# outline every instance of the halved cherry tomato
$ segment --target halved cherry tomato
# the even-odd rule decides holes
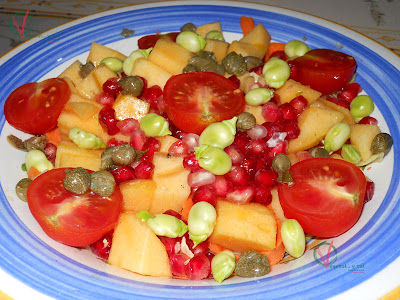
[[[58,78],[52,78],[38,83],[28,83],[21,86],[16,89],[10,94],[5,103],[4,109],[5,119],[14,127],[29,134],[43,134],[50,131],[56,127],[58,118],[64,106],[69,99],[70,95],[70,89],[68,84],[64,79]]]
[[[294,73],[293,79],[318,91],[325,95],[341,90],[351,79],[356,69],[357,64],[354,58],[344,53],[328,49],[312,49],[304,55],[294,59],[291,63],[294,69],[293,75]]]
[[[337,236],[345,232],[349,229],[356,223],[360,216],[364,205],[364,195],[366,188],[366,178],[362,171],[355,165],[343,160],[328,158],[313,158],[301,161],[293,165],[290,169],[293,179],[294,184],[279,184],[278,189],[280,202],[286,217],[292,219],[296,219],[301,225],[306,233],[324,238]]]
[[[74,194],[66,190],[63,186],[63,180],[65,177],[65,167],[48,171],[40,175],[30,183],[27,193],[27,199],[30,210],[32,214],[47,235],[53,239],[66,245],[77,247],[81,247],[89,245],[98,240],[115,227],[121,211],[122,203],[122,196],[117,185],[112,195],[108,197],[102,197],[90,191],[80,195]]]
[[[167,115],[174,125],[185,132],[200,134],[209,124],[232,118],[243,111],[245,104],[245,100],[242,91],[230,80],[214,72],[193,72],[189,73],[185,73],[173,76],[168,80],[164,88],[163,96]]]
[[[178,36],[180,32],[173,32],[165,34],[160,34],[148,35],[143,37],[138,40],[138,48],[141,49],[147,49],[154,46],[159,39],[166,39],[170,40],[174,42],[176,41],[176,37]]]

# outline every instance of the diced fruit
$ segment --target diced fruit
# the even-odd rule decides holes
[[[127,181],[120,183],[120,188],[123,198],[123,206],[122,210],[127,211],[136,212],[143,209],[149,211],[156,187],[156,183],[150,179],[135,179],[133,180]]]
[[[160,153],[155,153],[153,160],[153,163],[155,167],[154,172],[154,176],[159,177],[168,176],[179,172],[184,171],[183,162],[183,157],[173,156]]]
[[[204,38],[208,32],[213,31],[217,31],[222,32],[222,28],[220,22],[218,21],[216,22],[214,22],[201,25],[196,27],[196,33],[202,35]]]
[[[101,91],[101,85],[99,88],[98,82],[93,72],[90,73],[90,74],[83,79],[77,84],[76,89],[79,95],[85,98],[90,99],[94,101],[96,100],[96,95],[100,93]]]
[[[115,229],[111,248],[108,260],[110,264],[136,273],[158,277],[172,277],[170,264],[167,252],[165,246],[146,223],[141,221],[134,214],[126,213],[121,214],[119,222]]]
[[[381,132],[377,125],[363,124],[356,124],[351,126],[350,139],[351,144],[359,150],[361,155],[362,161],[367,161],[372,155],[371,148],[372,142],[375,136]]]
[[[270,205],[273,210],[275,214],[280,220],[282,222],[283,222],[287,219],[286,218],[284,215],[284,213],[279,200],[278,191],[276,187],[275,186],[272,190],[271,188],[272,201]]]
[[[170,135],[165,135],[167,136],[157,137],[155,138],[160,141],[160,148],[158,151],[162,153],[168,153],[168,151],[172,144],[179,140],[176,138]]]
[[[150,104],[146,101],[137,98],[131,95],[119,95],[114,102],[113,107],[115,111],[115,115],[117,120],[124,120],[130,118],[132,118],[140,121],[148,112],[150,108]]]
[[[69,142],[61,141],[57,148],[57,152],[56,156],[55,165],[56,168],[69,168],[82,167],[90,170],[95,171],[99,170],[101,165],[101,156],[102,150],[84,149],[79,148],[73,143]]]
[[[221,62],[225,56],[226,56],[229,45],[227,42],[213,39],[205,39],[206,43],[206,45],[204,49],[202,50],[213,52],[214,55],[217,60],[218,63],[222,63]]]
[[[250,105],[246,105],[244,109],[244,112],[248,112],[252,114],[253,114],[256,119],[256,123],[260,125],[262,124],[266,121],[262,114],[262,107],[261,105],[255,106]]]
[[[58,77],[60,78],[67,77],[73,82],[76,87],[82,79],[82,78],[80,75],[80,66],[82,63],[78,60],[77,60],[73,63],[61,73]]]
[[[289,102],[296,97],[300,95],[301,95],[307,99],[309,106],[313,103],[317,100],[318,100],[321,95],[321,93],[312,89],[308,86],[303,85],[291,79],[290,79],[286,81],[286,82],[282,87],[278,88],[275,92],[279,97],[281,105],[282,104],[288,102]]]
[[[239,40],[241,42],[250,44],[259,49],[260,53],[263,53],[262,58],[265,54],[269,46],[269,44],[271,39],[270,35],[263,25],[262,24],[258,24],[249,32],[243,37]]]
[[[122,60],[126,60],[126,56],[119,52],[113,49],[107,47],[103,45],[93,42],[91,45],[90,51],[87,60],[87,62],[91,61],[95,66],[99,65],[101,60],[108,57],[113,57],[118,58]]]
[[[81,120],[85,121],[94,116],[98,114],[102,107],[101,105],[91,102],[70,102],[66,104],[66,109],[70,110],[78,116]]]
[[[238,205],[221,199],[217,204],[217,219],[213,234],[210,237],[210,243],[219,245],[232,250],[242,252],[248,250],[253,250],[260,251],[271,250],[275,248],[277,229],[275,217],[273,212],[265,206],[257,203],[250,203]]]
[[[261,59],[263,58],[265,54],[264,50],[254,46],[254,45],[248,43],[237,41],[233,41],[230,45],[227,51],[227,54],[231,52],[236,52],[237,54],[241,54],[243,57],[248,56],[253,56],[257,57]]]
[[[344,117],[343,121],[350,125],[354,125],[355,123],[354,117],[351,115],[350,110],[344,107],[334,103],[321,98],[320,98],[315,102],[314,101],[313,106],[322,107],[327,107],[336,110],[340,112],[344,115]]]
[[[104,64],[101,64],[92,71],[99,85],[99,87],[101,90],[103,85],[108,79],[112,78],[116,78],[117,76],[111,69]]]
[[[143,58],[139,58],[135,60],[132,68],[131,75],[140,76],[146,78],[148,87],[149,86],[157,85],[164,89],[165,84],[172,75],[172,74],[168,72],[164,69],[156,64],[147,59]]]

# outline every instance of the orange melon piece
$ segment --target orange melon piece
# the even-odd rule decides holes
[[[228,54],[231,52],[237,52],[235,53],[240,54],[244,57],[249,56],[253,56],[257,57],[261,59],[264,57],[265,53],[264,49],[261,49],[251,44],[239,41],[233,41],[228,48],[227,53]]]
[[[244,112],[248,112],[252,114],[253,114],[256,119],[256,123],[260,125],[266,121],[262,115],[262,106],[260,105],[255,106],[249,105],[245,105]]]
[[[65,77],[59,77],[65,80],[67,82],[70,89],[72,95],[74,92],[74,94],[78,93],[76,91],[76,86],[72,80],[68,77],[64,76]]]
[[[282,208],[280,203],[279,198],[278,191],[276,187],[272,188],[274,189],[271,189],[272,200],[271,204],[270,204],[276,216],[277,217],[278,217],[281,222],[284,222],[286,219]]]
[[[117,77],[115,73],[108,67],[104,64],[101,64],[92,71],[96,79],[100,89],[102,90],[102,87],[105,82],[109,79],[115,77]]]
[[[150,179],[137,179],[123,182],[119,185],[123,198],[123,211],[127,211],[136,212],[143,209],[145,210],[149,210],[151,205],[156,187],[156,183]]]
[[[206,43],[206,45],[204,49],[202,50],[206,51],[213,52],[214,55],[218,62],[218,63],[222,63],[221,62],[225,56],[226,56],[229,45],[227,42],[214,39],[205,39]]]
[[[121,268],[143,275],[158,277],[167,277],[171,279],[172,275],[168,255],[164,245],[148,225],[137,218],[134,214],[126,213],[122,213],[118,223],[114,231],[113,238],[108,261],[111,265]]]
[[[262,24],[257,24],[254,28],[239,40],[239,42],[246,43],[253,45],[255,48],[259,49],[260,53],[263,53],[261,58],[263,57],[268,49],[271,38],[269,33]]]
[[[373,154],[371,148],[372,142],[375,136],[381,132],[380,128],[376,125],[368,124],[356,124],[351,126],[350,137],[350,143],[354,146],[359,150],[361,155],[362,161],[367,161]]]
[[[321,93],[312,89],[308,86],[302,85],[302,84],[291,79],[290,79],[286,81],[286,82],[282,87],[278,88],[275,92],[279,97],[281,105],[282,104],[288,102],[289,102],[296,97],[301,95],[305,97],[308,101],[308,105],[310,105],[316,101],[318,100],[321,95]]]
[[[79,83],[82,79],[79,72],[80,72],[80,66],[82,63],[78,60],[77,60],[74,62],[61,73],[58,77],[60,78],[67,77],[73,82],[75,86],[79,84]]]
[[[161,67],[145,58],[139,58],[135,60],[132,68],[131,75],[138,76],[142,76],[140,77],[146,78],[148,87],[149,86],[157,85],[163,89],[165,84],[172,75],[172,74],[167,71]]]
[[[131,95],[124,95],[120,94],[116,99],[113,105],[113,109],[115,110],[115,116],[117,120],[122,120],[132,118],[140,121],[148,113],[150,108],[150,104],[146,101],[142,100]]]
[[[239,205],[234,203],[223,200],[219,200],[216,207],[217,213],[217,218],[215,227],[213,233],[209,239],[211,244],[217,244],[234,251],[243,252],[247,250],[266,251],[271,250],[275,248],[277,231],[277,226],[274,214],[270,209],[263,205],[256,203],[248,203]]]
[[[218,21],[214,22],[201,25],[197,27],[196,28],[196,33],[201,35],[201,36],[205,37],[208,32],[213,31],[218,31],[222,33],[222,30],[221,23]]]
[[[100,170],[101,162],[101,154],[103,150],[97,149],[84,149],[78,148],[75,144],[71,142],[61,141],[58,146],[56,155],[55,166],[57,168],[69,168],[82,167],[94,171]]]
[[[91,61],[95,66],[99,65],[101,60],[108,57],[114,57],[123,60],[127,59],[125,55],[115,50],[105,46],[98,43],[92,42],[89,54],[87,58],[87,62]]]
[[[312,104],[313,106],[318,107],[323,107],[332,109],[336,110],[340,112],[344,115],[344,117],[343,121],[350,125],[352,125],[356,124],[356,123],[353,116],[351,115],[350,110],[342,106],[336,104],[330,101],[326,100],[322,98],[320,98]]]
[[[168,153],[168,151],[171,146],[174,142],[178,141],[178,139],[170,135],[165,135],[167,136],[157,137],[155,138],[160,141],[160,147],[159,152],[162,153]]]
[[[87,99],[80,96],[81,95],[74,94],[72,93],[69,100],[64,108],[65,110],[70,111],[76,114],[80,119],[85,120],[86,120],[96,115],[98,115],[99,111],[101,110],[103,106],[96,102]]]
[[[93,72],[93,70],[89,75],[82,79],[76,86],[76,90],[79,95],[85,98],[90,99],[94,102],[98,93],[102,92],[101,87],[99,87],[98,82]]]
[[[169,176],[169,175],[184,171],[185,170],[183,166],[183,157],[173,156],[168,154],[160,153],[155,153],[153,160],[153,163],[155,167],[154,170],[154,177],[158,177]]]

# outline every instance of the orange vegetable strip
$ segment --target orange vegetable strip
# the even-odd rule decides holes
[[[40,174],[40,171],[36,168],[32,166],[32,168],[31,166],[27,172],[27,175],[29,179],[33,180],[34,178]]]
[[[241,16],[240,19],[240,24],[243,34],[244,35],[245,35],[251,31],[255,26],[255,23],[252,17]]]
[[[190,194],[189,196],[185,202],[184,202],[182,210],[181,215],[183,219],[183,220],[187,221],[188,219],[189,212],[191,208],[194,204],[192,200],[192,198]]]
[[[45,134],[47,142],[50,143],[54,144],[57,148],[61,140],[61,136],[58,128],[55,128],[55,129],[46,133]]]
[[[264,59],[265,61],[265,62],[269,60],[272,54],[277,51],[284,51],[285,43],[271,42],[269,45],[269,47]]]

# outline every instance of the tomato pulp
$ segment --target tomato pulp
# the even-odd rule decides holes
[[[324,238],[337,236],[345,232],[349,229],[356,223],[360,216],[364,205],[364,196],[366,188],[366,178],[362,171],[355,165],[343,160],[328,158],[313,158],[307,160],[301,161],[293,165],[290,169],[293,179],[293,184],[279,184],[278,189],[279,197],[282,208],[286,217],[290,219],[296,219],[301,225],[306,233]]]
[[[200,134],[209,124],[229,119],[237,115],[243,111],[245,104],[243,93],[232,81],[214,72],[193,72],[189,73],[185,73],[173,76],[168,80],[164,88],[163,96],[165,104],[165,110],[168,117],[175,126],[184,132]]]
[[[48,171],[35,178],[29,186],[27,194],[27,199],[30,210],[32,214],[47,235],[53,239],[68,246],[81,247],[89,245],[98,240],[115,227],[121,211],[122,203],[122,196],[117,185],[112,195],[108,197],[103,197],[89,191],[81,195],[74,194],[66,190],[63,186],[63,180],[65,177],[65,167]]]
[[[143,37],[138,40],[138,48],[141,49],[147,49],[151,47],[154,47],[156,43],[159,39],[166,39],[174,42],[176,41],[176,37],[178,36],[180,32],[172,32],[170,33],[164,34],[160,34],[148,35]]]
[[[57,126],[57,120],[62,110],[69,99],[70,95],[70,89],[68,84],[64,79],[58,78],[53,78],[37,83],[28,83],[21,86],[16,89],[10,94],[5,103],[4,112],[6,120],[14,127],[24,132],[31,134],[43,134],[53,129]]]

